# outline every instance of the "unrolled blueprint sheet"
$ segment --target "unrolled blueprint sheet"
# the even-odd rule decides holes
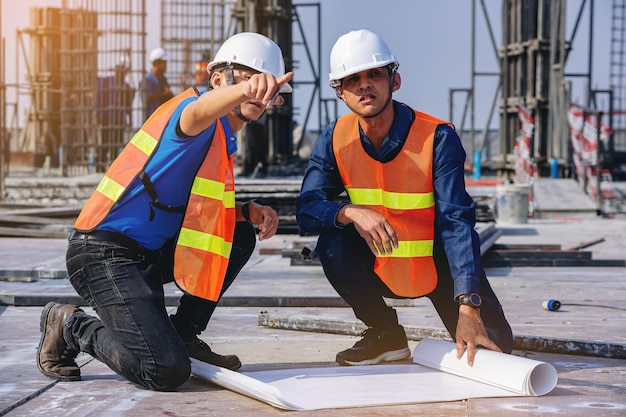
[[[291,410],[305,410],[451,401],[474,398],[526,396],[539,396],[547,394],[557,385],[557,374],[555,368],[547,363],[481,349],[477,351],[473,368],[468,366],[466,356],[456,360],[456,345],[450,342],[425,338],[415,348],[413,354],[414,364],[389,364],[385,365],[287,369],[252,372],[235,372],[192,359],[192,371],[195,376],[242,394],[265,402],[279,408]]]

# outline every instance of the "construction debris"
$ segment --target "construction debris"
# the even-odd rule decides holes
[[[49,208],[41,207],[27,207],[19,206],[15,208],[8,206],[3,206],[0,210],[0,236],[9,237],[48,238],[67,238],[72,228],[74,221],[80,210],[78,207],[53,207]]]
[[[612,343],[599,341],[577,340],[536,336],[520,335],[514,335],[514,349],[550,353],[570,354],[620,359],[626,359],[626,343]],[[272,328],[359,336],[366,327],[362,322],[330,319],[321,319],[316,317],[271,315],[263,310],[258,317],[258,325]],[[426,338],[431,338],[452,341],[448,332],[442,329],[418,327],[405,325],[405,330],[408,340],[420,340]]]
[[[592,259],[592,252],[587,251],[571,250],[563,250],[560,245],[505,245],[495,244],[482,258],[484,267],[511,267],[515,266],[538,267],[592,266],[609,267],[622,267],[626,266],[626,261],[622,259],[618,260],[608,259]]]

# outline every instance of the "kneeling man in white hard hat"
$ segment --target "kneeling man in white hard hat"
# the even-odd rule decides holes
[[[81,374],[74,357],[80,352],[88,353],[128,380],[153,390],[174,391],[190,377],[190,357],[235,371],[242,365],[237,355],[218,355],[197,336],[205,329],[220,298],[249,259],[255,246],[257,225],[259,241],[272,237],[278,229],[278,217],[275,209],[253,202],[235,202],[233,156],[236,149],[236,132],[249,120],[259,119],[270,104],[282,104],[285,100],[278,94],[291,92],[290,82],[294,73],[285,73],[282,51],[271,39],[255,33],[240,33],[225,41],[209,66],[211,88],[203,94],[192,88],[174,97],[155,111],[112,164],[77,218],[67,249],[67,268],[71,283],[78,293],[96,312],[98,316],[89,315],[77,306],[50,302],[43,310],[41,320],[42,333],[36,360],[41,372],[54,379],[67,381],[80,380]],[[183,293],[177,313],[170,317],[166,311],[163,284],[174,280]]]

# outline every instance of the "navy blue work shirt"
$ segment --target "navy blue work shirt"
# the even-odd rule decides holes
[[[482,272],[479,237],[474,228],[476,219],[474,202],[465,190],[464,166],[466,155],[458,135],[451,125],[443,124],[437,127],[434,139],[433,174],[435,206],[435,245],[442,244],[449,261],[451,273],[454,280],[454,295],[473,293],[480,293],[480,276]],[[336,121],[332,122],[322,132],[314,145],[304,177],[300,195],[296,202],[296,210],[297,220],[300,230],[305,233],[319,233],[328,228],[344,228],[336,221],[339,210],[347,203],[335,200],[345,189],[340,176],[332,145],[332,137]],[[360,128],[361,142],[368,155],[380,162],[390,161],[401,151],[414,117],[413,110],[406,105],[393,101],[395,115],[390,132],[377,153],[370,141]]]

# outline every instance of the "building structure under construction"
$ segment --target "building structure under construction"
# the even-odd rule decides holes
[[[524,183],[538,176],[610,176],[617,179],[626,178],[626,0],[610,0],[611,17],[610,89],[593,90],[592,56],[593,14],[596,7],[608,7],[608,2],[581,1],[570,39],[565,36],[566,0],[503,0],[500,5],[502,34],[492,33],[490,19],[480,20],[479,15],[489,16],[484,1],[473,0],[471,19],[474,33],[478,24],[487,27],[494,51],[499,61],[499,70],[492,73],[478,72],[474,58],[476,44],[473,40],[471,85],[464,89],[450,89],[451,108],[459,93],[465,93],[464,113],[461,121],[454,121],[470,157],[468,167],[482,166]],[[12,162],[20,160],[35,167],[53,166],[66,176],[103,172],[144,121],[145,93],[143,82],[147,71],[146,24],[148,1],[62,0],[62,7],[31,8],[29,27],[16,31],[18,57],[2,57],[0,77],[0,133],[5,174],[8,155]],[[324,123],[336,117],[336,99],[322,98],[320,91],[325,82],[320,64],[320,4],[280,0],[231,0],[195,2],[160,0],[160,44],[169,52],[167,75],[173,90],[181,91],[190,86],[207,87],[206,63],[225,39],[237,32],[254,31],[268,35],[284,50],[287,71],[309,65],[310,80],[300,78],[294,82],[294,94],[309,94],[308,108],[294,108],[293,99],[288,95],[285,105],[269,109],[264,129],[267,139],[263,149],[253,151],[264,153],[268,164],[279,167],[296,159],[298,143],[293,141],[293,120],[296,115],[307,130],[316,134]],[[581,35],[575,31],[582,20],[590,19],[588,70],[574,75],[564,72],[569,54]],[[475,120],[474,113],[477,79],[487,76],[498,79],[489,120]],[[109,92],[119,98],[106,112],[118,115],[108,122],[98,103],[103,94],[97,90],[105,78],[118,76],[122,82],[109,84]],[[571,81],[576,78],[585,78],[588,89],[585,105],[571,105]],[[27,73],[25,83],[4,79],[6,62],[15,61],[19,71]],[[316,24],[302,25],[301,13],[311,10]],[[593,155],[577,155],[577,139],[587,152],[590,145],[598,151]],[[499,120],[498,135],[488,134],[492,118]],[[311,113],[319,114],[319,126],[312,126]],[[7,101],[7,91],[14,91],[15,101]],[[244,156],[253,152],[243,144],[241,149]]]

